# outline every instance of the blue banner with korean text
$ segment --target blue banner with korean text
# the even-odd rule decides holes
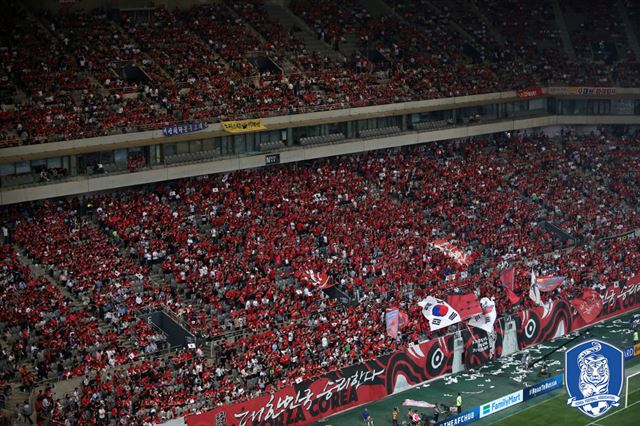
[[[184,134],[191,133],[203,130],[208,128],[208,123],[204,122],[200,122],[196,123],[189,123],[177,125],[169,126],[163,128],[163,134],[166,136],[174,136]]]

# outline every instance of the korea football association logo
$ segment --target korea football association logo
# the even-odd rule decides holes
[[[591,339],[573,347],[565,352],[565,385],[569,398],[566,404],[578,409],[586,415],[594,418],[602,415],[612,408],[619,406],[620,394],[623,386],[624,374],[624,358],[623,353],[620,349],[605,342],[595,339]]]

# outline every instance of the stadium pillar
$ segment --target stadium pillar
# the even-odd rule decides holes
[[[347,124],[347,134],[345,135],[347,139],[353,139],[355,136],[354,126],[354,122],[352,121],[348,121]]]
[[[504,327],[503,349],[502,356],[506,356],[518,351],[517,331],[515,319],[511,318],[507,318],[503,321],[505,321]]]
[[[464,352],[464,341],[462,337],[462,332],[456,332],[454,339],[454,353],[452,369],[452,373],[456,373],[460,371],[464,370],[463,356]]]
[[[293,146],[293,131],[291,127],[289,127],[284,131],[286,135],[286,139],[285,141],[287,146]]]
[[[70,155],[69,158],[69,176],[75,176],[78,174],[77,165],[77,155]]]

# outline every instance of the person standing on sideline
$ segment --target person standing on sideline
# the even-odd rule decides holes
[[[638,344],[640,340],[639,337],[640,337],[637,328],[635,331],[634,329],[633,339],[634,345]]]
[[[398,426],[398,421],[400,414],[399,409],[396,407],[394,407],[392,411],[392,426]]]
[[[456,400],[457,412],[459,415],[462,411],[462,398],[461,393],[458,393]]]
[[[363,423],[367,426],[371,426],[375,423],[373,423],[373,419],[368,412],[368,410],[366,407],[362,415]]]

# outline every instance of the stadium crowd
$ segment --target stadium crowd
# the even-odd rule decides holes
[[[639,135],[615,136],[603,132],[579,137],[567,132],[559,142],[540,134],[499,135],[467,141],[452,141],[154,185],[126,193],[94,195],[83,200],[47,201],[2,212],[11,234],[0,248],[0,396],[7,397],[12,382],[28,392],[43,381],[82,378],[77,390],[57,399],[48,386],[37,393],[34,408],[39,418],[66,424],[150,424],[268,393],[293,383],[381,355],[434,335],[416,302],[429,295],[439,297],[470,292],[494,298],[499,314],[534,306],[528,295],[530,270],[567,277],[564,285],[542,298],[573,297],[584,287],[599,288],[632,277],[640,267],[639,240],[615,238],[639,228]],[[207,121],[492,92],[553,83],[602,85],[638,83],[640,72],[613,9],[584,7],[583,2],[562,2],[577,61],[568,60],[549,2],[525,0],[510,8],[496,0],[474,0],[484,20],[458,0],[436,8],[422,0],[393,1],[392,13],[376,16],[355,1],[292,1],[290,8],[336,55],[311,50],[293,31],[271,18],[262,0],[197,5],[187,10],[152,9],[147,15],[103,10],[36,15],[11,1],[0,4],[0,104],[15,106],[0,110],[0,146],[38,143],[144,130],[195,119]],[[140,316],[163,308],[211,347],[168,352],[167,336]],[[393,305],[407,312],[410,318],[397,339],[387,336],[381,315]],[[515,292],[521,299],[514,305],[497,284],[506,265],[516,265]],[[466,254],[470,264],[461,263],[435,247],[436,240],[446,240]],[[348,304],[318,287],[309,272],[325,276]],[[129,171],[145,165],[143,158],[129,157]],[[358,39],[357,51],[343,55],[344,44]],[[258,59],[269,59],[277,68],[265,70]],[[613,44],[602,42],[605,34],[613,34]],[[594,17],[598,31],[584,24]],[[139,75],[137,82],[126,79],[129,72]],[[40,179],[52,178],[46,168]]]
[[[335,54],[329,55],[323,50],[312,51],[293,31],[271,18],[262,0],[248,0],[240,2],[219,2],[183,10],[154,9],[147,14],[106,10],[33,14],[15,1],[4,2],[0,9],[5,30],[0,35],[2,66],[0,73],[0,103],[7,106],[0,111],[0,146],[38,143],[152,129],[192,120],[216,121],[238,117],[261,116],[482,93],[556,83],[574,85],[627,85],[639,82],[638,66],[613,9],[585,7],[571,1],[566,10],[577,61],[568,60],[555,24],[550,3],[524,0],[514,8],[493,0],[476,0],[477,13],[457,0],[436,8],[426,2],[410,0],[394,2],[392,14],[375,15],[354,1],[324,1],[321,8],[305,0],[295,0],[289,7]],[[342,54],[339,47],[347,38],[358,40],[355,52]],[[602,33],[615,35],[614,46],[603,46]],[[598,31],[584,23],[596,20]],[[264,69],[263,63],[270,62],[274,66]]]
[[[638,228],[636,187],[628,183],[638,181],[638,136],[616,137],[605,133],[578,138],[567,132],[561,142],[537,134],[440,143],[180,181],[125,193],[97,195],[85,200],[47,201],[7,214],[15,223],[10,236],[48,275],[31,279],[26,263],[9,245],[3,246],[2,331],[8,357],[3,367],[3,381],[21,380],[26,389],[42,378],[84,377],[76,394],[54,402],[50,412],[54,419],[78,424],[95,418],[142,425],[258,395],[325,372],[383,354],[433,335],[416,302],[429,295],[445,298],[450,294],[471,292],[494,298],[500,314],[533,305],[528,295],[530,269],[568,277],[557,293],[569,298],[584,286],[597,288],[633,276],[640,265],[637,240],[606,239]],[[158,357],[145,356],[164,346],[166,337],[137,316],[161,308],[183,321],[192,332],[215,343],[206,357],[201,348]],[[388,306],[397,306],[409,313],[409,322],[397,340],[387,336],[381,316]],[[516,265],[515,293],[522,299],[515,307],[498,287],[499,275],[506,264]],[[327,274],[330,284],[357,303],[345,304],[315,286],[307,271]],[[472,263],[462,265],[433,246],[437,239],[445,239],[465,251]],[[554,223],[565,233],[555,233],[543,224]],[[232,332],[234,339],[216,340]]]

